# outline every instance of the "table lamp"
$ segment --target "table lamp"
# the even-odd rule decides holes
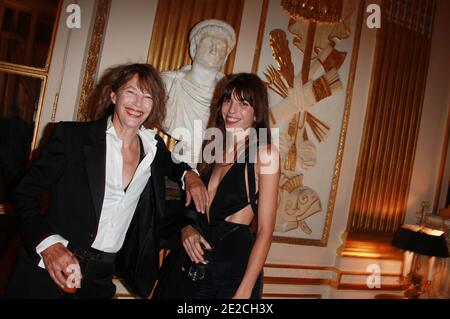
[[[406,224],[401,226],[393,238],[392,245],[402,250],[406,251],[405,256],[405,262],[403,271],[403,275],[408,281],[410,287],[406,290],[405,295],[408,298],[419,298],[424,291],[425,286],[430,284],[435,257],[445,258],[449,257],[449,253],[445,237],[443,231],[431,229],[424,226],[410,225]],[[427,281],[420,273],[421,264],[420,259],[420,255],[431,256],[429,263]]]

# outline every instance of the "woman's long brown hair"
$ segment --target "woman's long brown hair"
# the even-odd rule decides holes
[[[267,144],[271,143],[270,127],[269,120],[269,110],[267,89],[263,81],[256,75],[249,73],[238,73],[227,78],[220,82],[216,90],[215,98],[212,104],[211,114],[208,123],[208,128],[217,128],[221,131],[223,140],[221,145],[226,146],[226,133],[225,124],[222,113],[222,106],[224,101],[231,99],[233,94],[242,102],[246,101],[253,107],[254,111],[255,120],[252,126],[258,133],[260,129],[267,129]],[[199,164],[199,170],[201,174],[206,174],[210,172],[215,162],[211,163],[205,162],[202,156],[202,160]],[[202,149],[202,155],[206,147],[211,143],[214,143],[214,139],[210,141],[204,141]],[[257,133],[257,143],[260,144],[259,137]],[[247,152],[248,145],[245,150]]]
[[[162,129],[162,123],[166,115],[166,96],[164,84],[159,75],[152,65],[148,64],[126,64],[113,67],[106,70],[90,97],[89,102],[90,117],[94,120],[106,117],[113,114],[114,110],[114,105],[111,101],[110,96],[111,92],[118,92],[119,89],[136,75],[138,76],[138,85],[141,90],[149,92],[152,96],[153,101],[152,110],[148,118],[144,123],[144,127],[151,128]]]

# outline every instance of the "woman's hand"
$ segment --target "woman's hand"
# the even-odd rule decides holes
[[[52,245],[46,249],[41,253],[45,266],[49,274],[52,279],[57,285],[63,289],[68,283],[72,271],[76,271],[80,273],[75,274],[81,281],[81,274],[79,264],[77,259],[65,246],[60,243],[57,243]]]
[[[209,197],[208,192],[202,180],[196,173],[192,171],[188,171],[184,177],[186,186],[186,201],[185,206],[189,206],[193,199],[197,212],[205,213],[209,203]]]
[[[184,248],[192,261],[196,263],[205,262],[203,257],[204,253],[204,249],[210,250],[211,248],[210,244],[205,240],[203,236],[201,236],[199,232],[190,225],[184,227],[181,231],[181,238]]]

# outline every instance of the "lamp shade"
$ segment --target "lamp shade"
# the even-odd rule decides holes
[[[423,255],[439,257],[445,258],[450,256],[444,234],[442,231],[432,229],[420,226],[408,225],[402,225],[393,238],[392,245],[403,250],[413,251],[414,252]]]

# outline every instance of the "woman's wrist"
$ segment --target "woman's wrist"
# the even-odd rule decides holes
[[[235,293],[234,297],[232,298],[241,299],[246,299],[250,298],[252,291],[253,287],[250,287],[243,282],[241,284]]]

